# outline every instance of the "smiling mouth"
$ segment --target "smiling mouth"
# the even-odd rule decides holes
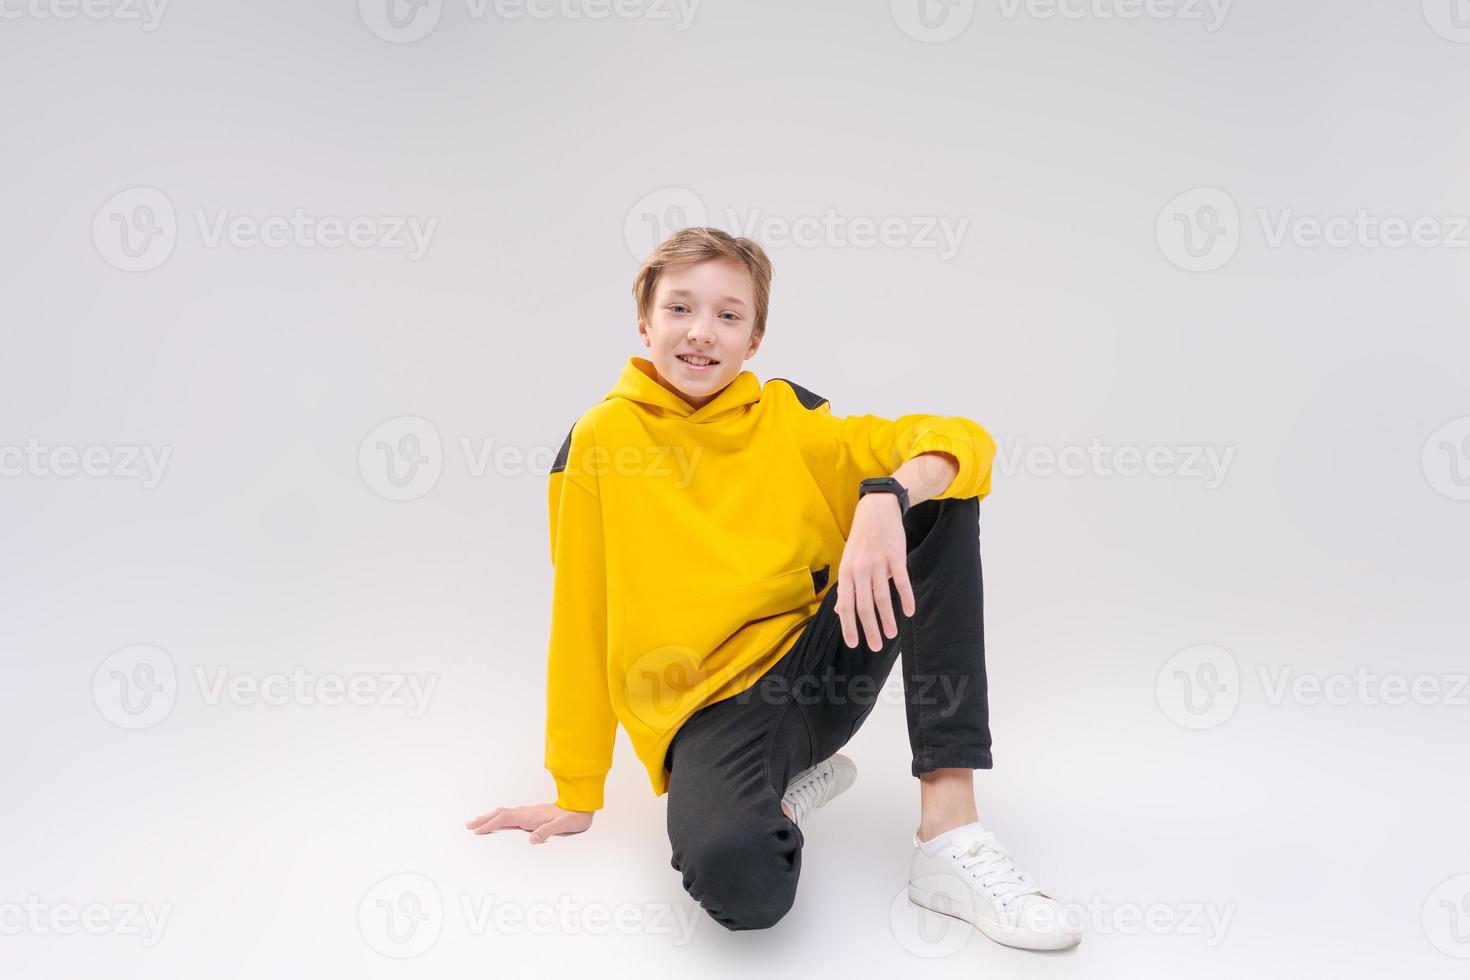
[[[719,361],[707,358],[702,361],[695,359],[691,359],[690,355],[682,355],[677,355],[677,359],[693,367],[699,368],[715,366]]]

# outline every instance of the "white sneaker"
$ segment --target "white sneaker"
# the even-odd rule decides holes
[[[976,822],[952,829],[922,844],[915,833],[907,896],[918,906],[968,922],[992,940],[1011,947],[1036,950],[1067,949],[1080,943],[1081,933],[1065,920],[1060,903],[1037,887],[1014,864],[1008,852],[998,844],[995,835]]]
[[[796,774],[788,784],[781,800],[791,812],[791,819],[799,827],[806,816],[823,806],[852,786],[856,778],[856,766],[850,759],[840,754],[835,754],[827,759]]]

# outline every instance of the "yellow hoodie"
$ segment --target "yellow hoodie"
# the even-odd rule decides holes
[[[988,495],[995,442],[983,428],[966,418],[911,414],[890,420],[870,415],[835,417],[825,399],[786,379],[759,380],[747,369],[698,410],[660,384],[650,359],[631,356],[611,392],[576,419],[549,474],[549,522],[554,581],[549,647],[545,765],[556,781],[558,807],[587,811],[599,809],[620,721],[658,796],[667,789],[666,750],[678,728],[696,709],[747,689],[788,651],[817,610],[841,560],[863,478],[889,475],[908,459],[929,450],[951,453],[960,462],[957,476],[939,498]]]

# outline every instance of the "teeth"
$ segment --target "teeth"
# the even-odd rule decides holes
[[[681,356],[681,359],[692,364],[701,366],[713,363],[711,359],[685,355],[687,356]]]

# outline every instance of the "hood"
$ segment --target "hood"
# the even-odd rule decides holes
[[[626,399],[657,415],[697,422],[711,421],[760,400],[762,392],[760,380],[750,371],[745,369],[703,407],[696,409],[681,397],[659,383],[653,361],[640,356],[632,356],[625,364],[615,385],[604,397],[604,401],[616,398]]]

